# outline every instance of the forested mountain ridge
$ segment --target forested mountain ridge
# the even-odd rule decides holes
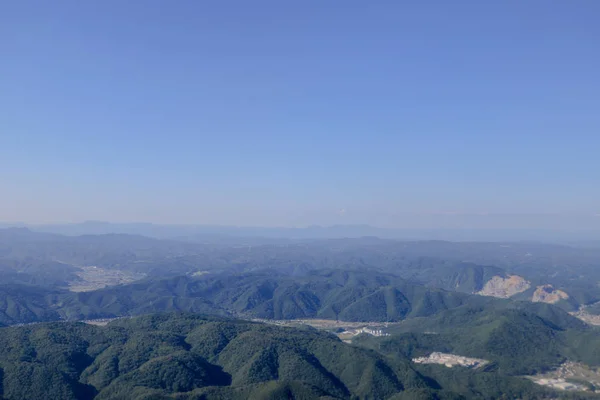
[[[198,277],[183,276],[166,278],[154,278],[90,292],[75,293],[23,285],[0,285],[0,322],[13,323],[44,321],[55,319],[82,319],[101,318],[169,311],[182,311],[274,319],[320,318],[353,321],[398,321],[407,318],[432,315],[442,310],[451,309],[464,304],[482,305],[499,300],[416,285],[394,275],[352,270],[333,270],[319,272],[313,271],[304,276],[291,276],[284,274],[257,272],[231,275],[223,274]]]
[[[255,244],[182,243],[127,235],[67,237],[20,230],[0,233],[0,326],[34,322],[76,320],[142,315],[160,312],[189,312],[213,317],[175,316],[152,316],[114,321],[105,329],[70,323],[29,325],[7,329],[4,354],[0,350],[0,389],[6,398],[39,396],[43,387],[52,387],[54,398],[163,398],[177,393],[176,398],[343,398],[455,398],[498,398],[500,392],[512,398],[542,398],[550,393],[514,375],[529,374],[555,367],[567,360],[600,366],[598,331],[555,306],[530,302],[534,293],[547,286],[544,295],[569,294],[556,305],[569,310],[595,301],[598,291],[593,274],[574,279],[575,273],[592,271],[593,257],[579,269],[570,265],[561,276],[548,277],[539,272],[557,270],[559,263],[544,267],[531,262],[535,248],[546,254],[567,254],[572,250],[526,244],[458,244],[442,242],[401,242],[371,238]],[[342,353],[333,355],[311,347],[322,339],[301,340],[299,335],[316,335],[312,329],[273,331],[274,327],[221,319],[217,315],[245,319],[285,320],[314,319],[341,329],[340,337],[353,337],[355,346],[371,348],[369,359],[357,350],[322,332],[323,349],[341,345]],[[485,370],[454,370],[411,364],[410,357],[426,355],[434,350],[490,360]],[[386,326],[387,337],[369,337],[349,331],[366,322],[402,322]],[[231,352],[199,353],[202,340],[212,343],[237,343]],[[476,252],[483,248],[480,260],[510,258],[501,266],[474,263]],[[344,360],[351,373],[328,364],[332,358]],[[198,342],[192,338],[205,328],[208,335]],[[291,370],[305,371],[300,380],[292,379]],[[475,294],[503,294],[511,299],[500,299]],[[19,385],[33,390],[21,396]],[[16,376],[29,376],[33,381],[19,381]],[[549,288],[547,278],[561,283]],[[502,285],[521,285],[513,290]],[[265,380],[247,379],[248,374]],[[583,259],[594,254],[586,250]],[[246,370],[246,376],[232,371]],[[249,361],[237,365],[239,358]]]
[[[503,376],[493,372],[481,372],[471,386],[460,387],[460,394],[446,388],[454,385],[448,383],[440,384],[436,379],[440,371],[421,369],[417,371],[409,359],[400,356],[388,357],[375,351],[345,344],[332,335],[309,328],[295,329],[228,319],[185,314],[161,314],[114,321],[104,328],[80,323],[47,323],[21,327],[1,328],[0,343],[0,395],[8,399],[46,398],[51,399],[237,399],[272,399],[287,398],[310,399],[426,399],[491,398],[484,392],[494,393],[500,386],[506,395],[524,398],[549,398],[556,395],[523,379]],[[465,380],[469,371],[457,371]],[[442,373],[440,381],[446,381]]]
[[[182,398],[278,398],[278,393],[307,398],[327,397],[332,398],[387,398],[407,390],[428,390],[428,383],[405,362],[389,362],[377,354],[347,345],[330,335],[312,330],[297,330],[238,321],[192,316],[151,316],[113,322],[107,327],[96,327],[78,323],[42,324],[29,327],[5,328],[0,336],[0,366],[2,370],[1,396],[12,399],[48,398],[57,399],[80,399],[84,398],[111,399],[165,398],[169,394],[179,393]]]
[[[301,276],[315,270],[342,269],[370,270],[395,275],[422,285],[467,293],[479,292],[494,279],[504,279],[513,275],[530,283],[530,289],[517,295],[517,299],[532,300],[537,289],[551,285],[556,290],[566,293],[565,300],[558,298],[558,305],[572,311],[600,300],[600,274],[597,267],[600,263],[600,250],[536,243],[456,243],[440,241],[402,241],[367,238],[294,241],[258,244],[243,238],[231,238],[231,242],[224,243],[208,240],[202,243],[155,239],[141,236],[120,234],[65,236],[12,228],[0,230],[0,277],[3,283],[14,283],[66,288],[85,280],[81,268],[98,267],[98,271],[113,271],[136,275],[133,279],[221,272],[239,273],[266,270],[297,276]]]
[[[492,362],[487,368],[511,375],[531,375],[554,368],[567,360],[583,362],[588,365],[600,366],[600,329],[589,326],[560,309],[551,305],[540,303],[514,302],[505,307],[496,307],[491,304],[485,307],[465,306],[443,311],[432,317],[411,319],[389,329],[391,336],[382,338],[363,336],[357,339],[357,344],[374,346],[385,353],[400,354],[405,357],[420,356],[435,351],[458,354],[470,357],[483,358]]]
[[[63,296],[70,296],[68,292],[29,285],[13,284],[4,285],[0,283],[0,323],[8,325],[20,323],[27,323],[45,321],[53,321],[61,319],[61,315],[58,311],[60,300]]]

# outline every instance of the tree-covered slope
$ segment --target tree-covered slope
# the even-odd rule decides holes
[[[362,271],[333,270],[321,272],[313,272],[301,277],[272,273],[249,273],[230,276],[224,274],[197,279],[186,276],[163,279],[154,279],[92,292],[75,294],[66,298],[61,306],[61,312],[69,318],[105,317],[161,311],[186,311],[210,313],[225,313],[271,319],[319,318],[352,321],[397,321],[407,318],[432,315],[442,310],[451,309],[464,304],[481,305],[498,300],[427,287],[410,283],[393,275]]]
[[[411,357],[424,355],[434,351],[438,351],[489,360],[493,363],[487,367],[511,375],[532,374],[555,367],[566,360],[579,361],[592,365],[600,365],[600,330],[587,325],[558,308],[547,304],[511,303],[505,308],[489,306],[481,308],[466,306],[442,312],[430,318],[420,318],[409,320],[395,328],[395,333],[389,337],[378,339],[370,337],[359,337],[355,343],[378,348],[387,353]]]
[[[474,371],[415,365],[400,351],[391,351],[399,342],[388,338],[373,350],[343,343],[335,336],[309,328],[296,329],[223,318],[171,313],[116,320],[103,327],[74,323],[46,323],[19,327],[1,328],[0,333],[0,397],[10,399],[186,399],[385,399],[484,399],[507,398],[535,399],[564,397],[521,378],[508,376],[498,369]]]
[[[0,322],[10,324],[62,319],[74,320],[136,315],[158,312],[182,311],[220,315],[235,315],[273,319],[321,318],[351,321],[397,321],[409,318],[432,315],[442,310],[451,309],[465,304],[482,305],[497,300],[413,284],[393,275],[368,271],[340,270],[314,271],[302,276],[293,276],[271,272],[261,272],[230,275],[224,273],[200,277],[183,276],[149,279],[89,292],[74,293],[64,290],[27,285],[8,284],[0,286]]]
[[[67,399],[84,398],[111,399],[160,398],[168,394],[181,394],[180,398],[270,398],[285,393],[296,398],[388,398],[407,389],[431,390],[426,379],[414,371],[407,360],[392,361],[374,352],[345,344],[333,336],[310,329],[300,330],[232,320],[173,314],[169,315],[148,316],[116,321],[104,328],[77,323],[53,323],[22,327],[2,328],[0,339],[1,396],[12,399]]]
[[[13,284],[7,285],[0,285],[0,323],[8,325],[13,324],[56,320],[60,319],[60,315],[57,311],[55,305],[60,297],[65,292],[33,286]]]

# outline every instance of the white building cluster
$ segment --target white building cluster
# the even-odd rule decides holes
[[[363,333],[364,333],[379,337],[386,336],[390,336],[390,334],[386,333],[385,333],[381,330],[371,329],[364,327],[355,331],[356,336],[357,335]]]
[[[470,368],[477,368],[482,366],[488,363],[488,361],[481,359],[471,358],[450,354],[438,352],[432,352],[428,357],[424,357],[414,358],[412,361],[416,363],[427,364],[440,364],[450,368],[454,366],[458,366]]]

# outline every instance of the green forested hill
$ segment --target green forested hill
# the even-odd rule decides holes
[[[590,365],[600,365],[600,329],[590,327],[558,308],[545,304],[515,303],[509,307],[500,308],[490,306],[481,308],[466,306],[442,312],[433,317],[408,320],[395,328],[392,336],[380,339],[364,336],[357,338],[356,344],[377,348],[388,354],[400,354],[404,357],[420,356],[434,351],[438,351],[485,359],[493,362],[488,368],[496,370],[504,374],[515,375],[534,374],[554,367],[566,360],[583,362]]]
[[[418,285],[393,275],[378,272],[336,269],[325,271],[313,271],[301,276],[292,276],[271,271],[236,274],[213,274],[200,277],[182,276],[150,279],[89,292],[74,293],[63,290],[16,284],[0,285],[0,323],[9,324],[56,320],[74,320],[136,315],[160,312],[181,311],[207,314],[279,319],[317,318],[350,321],[373,321],[389,322],[433,316],[442,311],[463,308],[489,310],[528,306],[532,313],[557,314],[560,310],[556,307],[539,303],[520,302],[473,295]],[[427,319],[429,324],[436,324],[437,319]],[[582,323],[562,312],[571,321]]]
[[[390,361],[374,352],[344,344],[333,336],[310,329],[304,330],[278,327],[239,321],[185,315],[159,315],[116,321],[104,328],[77,323],[54,323],[2,329],[0,339],[1,395],[8,399],[67,399],[84,398],[111,399],[162,398],[167,394],[179,393],[178,399],[223,398],[280,398],[279,394],[296,398],[388,398],[403,391],[417,389],[427,393],[432,389],[426,379],[412,369],[408,361]]]
[[[162,279],[156,279],[69,296],[61,304],[61,313],[69,318],[105,317],[163,311],[188,311],[208,313],[229,313],[262,318],[277,319],[318,318],[352,321],[397,321],[407,318],[432,315],[442,310],[451,309],[464,304],[481,305],[498,300],[416,285],[392,275],[363,271],[332,270],[334,271],[313,272],[300,277],[271,273],[250,273],[230,276],[222,275],[197,279],[185,276]]]
[[[60,297],[65,295],[65,292],[61,291],[26,285],[11,284],[9,285],[0,285],[0,323],[5,324],[25,323],[56,320],[60,319],[60,315],[56,310],[56,304]]]
[[[521,378],[511,377],[496,371],[452,369],[414,365],[400,352],[385,354],[392,342],[387,342],[377,351],[346,344],[333,335],[312,329],[286,328],[237,320],[186,314],[161,314],[117,320],[104,327],[75,323],[46,323],[19,327],[1,328],[0,333],[0,397],[8,399],[177,399],[181,400],[220,399],[477,399],[512,398],[534,399],[555,398],[560,396]]]
[[[270,272],[261,272],[230,275],[223,274],[198,278],[187,276],[151,279],[89,292],[74,293],[63,290],[16,284],[0,285],[0,322],[9,324],[62,319],[73,320],[145,314],[154,312],[183,311],[222,315],[239,315],[272,319],[320,318],[353,321],[398,321],[407,318],[432,315],[442,310],[451,309],[464,304],[481,305],[502,301],[494,299],[438,289],[410,283],[396,276],[370,271],[331,270],[318,272],[314,271],[303,276],[292,276]]]

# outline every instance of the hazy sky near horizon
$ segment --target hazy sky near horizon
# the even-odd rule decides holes
[[[597,0],[561,1],[336,1],[160,1],[156,0],[40,1],[2,1],[0,11],[0,221],[59,222],[94,220],[267,226],[354,223],[401,227],[404,215],[495,214],[575,214],[592,216],[600,213],[600,4]]]

